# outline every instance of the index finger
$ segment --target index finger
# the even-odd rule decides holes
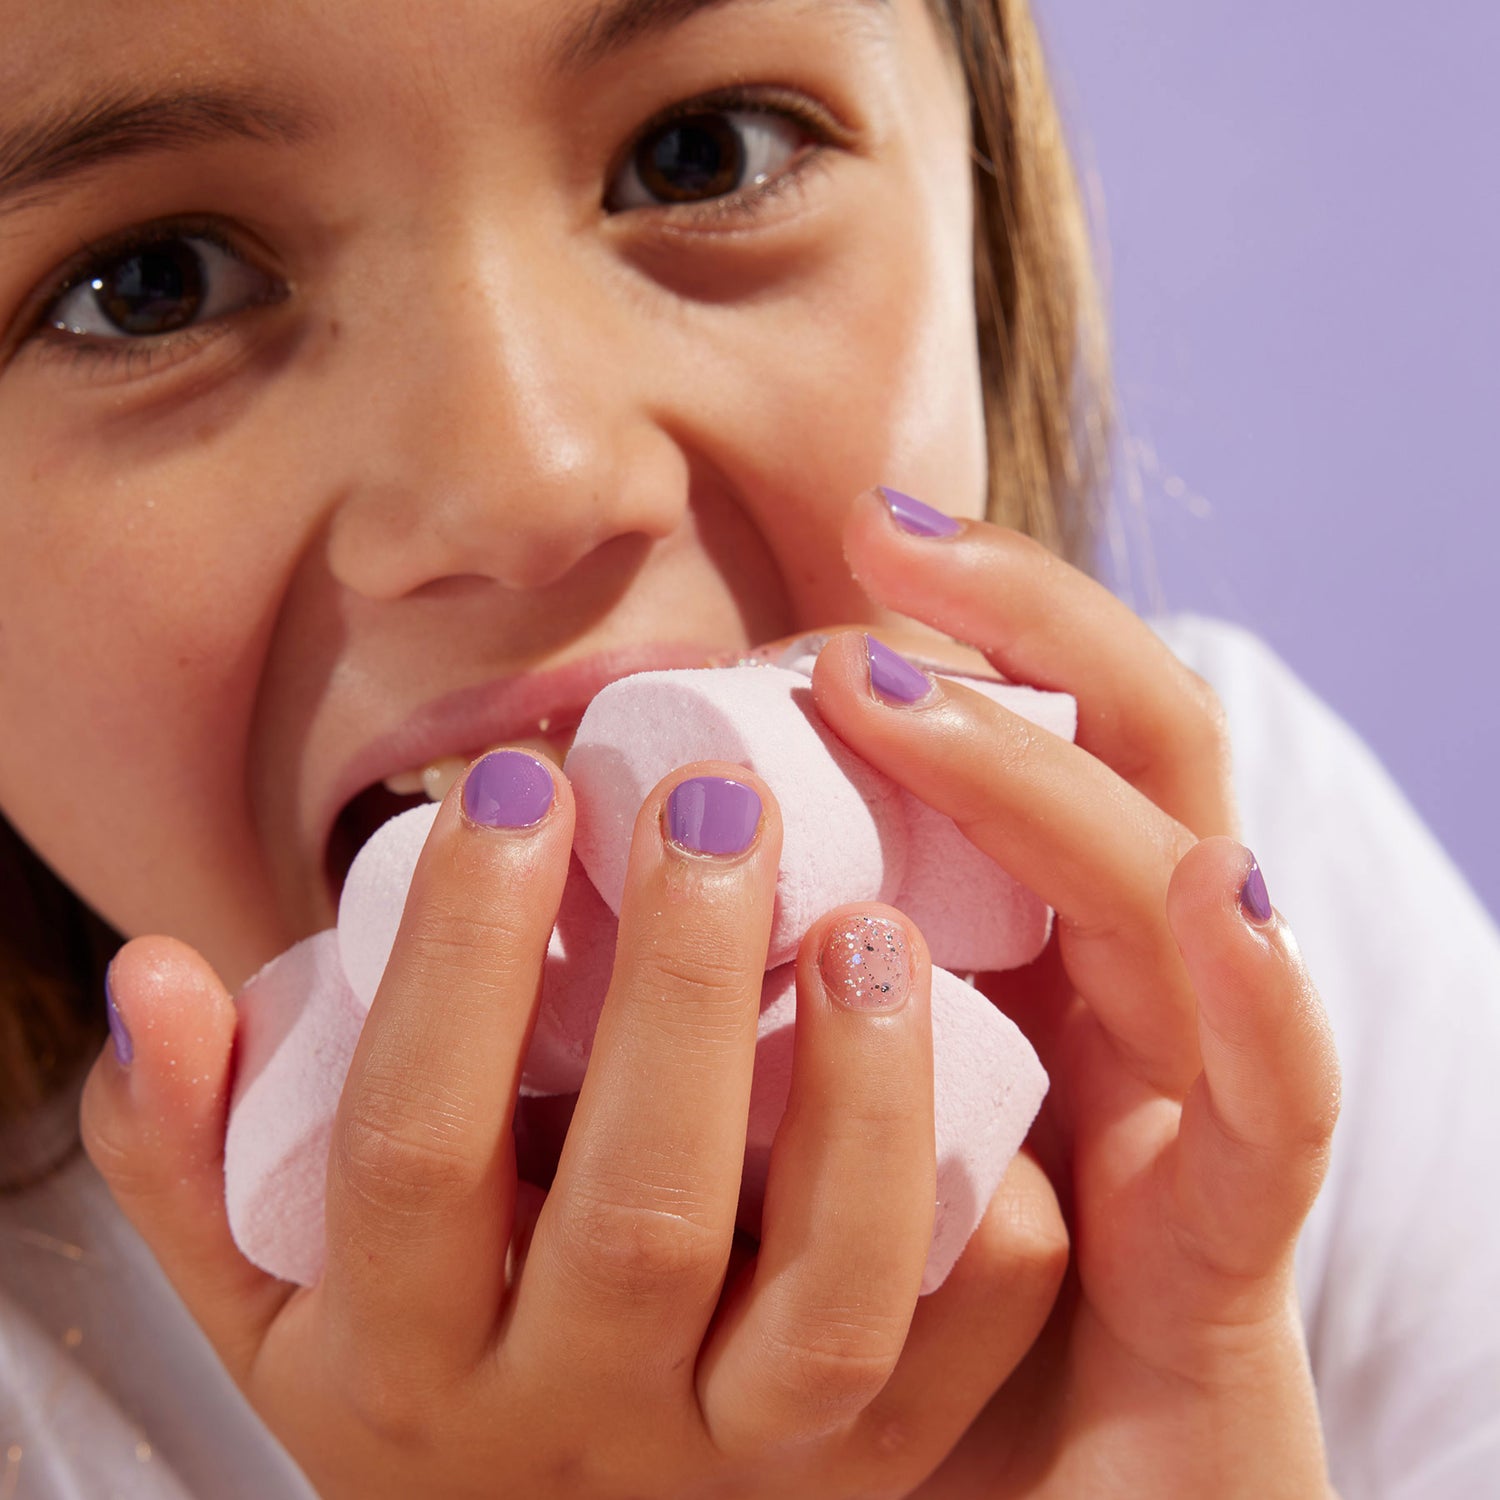
[[[1222,707],[1206,681],[1182,663],[1148,625],[1110,591],[1025,534],[978,521],[950,522],[958,528],[946,536],[905,530],[877,489],[858,498],[846,523],[845,553],[856,576],[880,603],[977,647],[1006,677],[1038,688],[1072,694],[1078,701],[1077,743],[1199,838],[1217,834],[1239,835]]]

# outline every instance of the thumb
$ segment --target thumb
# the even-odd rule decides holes
[[[236,1015],[230,995],[205,960],[193,949],[172,938],[153,936],[135,939],[118,951],[105,978],[112,1036],[90,1073],[80,1105],[83,1145],[121,1208],[143,1238],[236,1381],[243,1385],[269,1326],[295,1289],[246,1261],[232,1241],[225,1208],[223,1155]]]

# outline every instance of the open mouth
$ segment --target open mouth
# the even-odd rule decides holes
[[[476,750],[465,755],[445,756],[421,769],[395,775],[364,787],[342,807],[331,829],[324,855],[324,874],[330,898],[337,907],[348,872],[358,852],[380,827],[391,819],[411,809],[442,800],[453,783],[461,778],[469,764],[488,751]],[[533,733],[490,747],[540,751],[561,766],[581,717],[581,710],[560,723],[556,718],[540,722]]]
[[[491,713],[485,730],[466,720],[425,736],[424,753],[431,755],[435,747],[467,740],[476,733],[501,735],[490,746],[542,751],[561,766],[589,700],[606,684],[634,671],[668,668],[762,664],[784,666],[809,674],[813,658],[830,637],[827,631],[792,636],[752,648],[711,653],[701,646],[649,647],[591,660],[571,669],[502,685],[504,708]],[[324,875],[328,896],[336,910],[349,869],[360,849],[383,824],[399,814],[432,801],[440,801],[468,764],[485,751],[482,739],[468,754],[444,753],[424,765],[414,766],[365,785],[345,802],[333,822],[324,851]],[[912,654],[921,665],[952,673],[953,666]],[[384,756],[378,756],[374,767],[366,760],[365,775],[374,774]],[[405,758],[398,748],[384,764]],[[406,755],[422,754],[409,745]],[[472,701],[473,691],[458,696]]]
[[[336,908],[345,880],[356,855],[372,835],[391,818],[431,800],[424,791],[402,794],[392,792],[382,783],[377,783],[356,795],[341,810],[332,828],[325,853],[324,873],[328,891]]]

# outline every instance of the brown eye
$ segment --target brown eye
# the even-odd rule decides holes
[[[806,136],[805,129],[787,115],[766,110],[752,111],[707,110],[673,120],[643,136],[621,174],[621,191],[611,196],[609,207],[616,209],[701,201],[725,196],[763,182],[785,168]]]
[[[140,339],[168,334],[264,300],[275,288],[270,279],[216,241],[201,235],[165,234],[105,257],[56,300],[44,319],[56,331],[104,339]]]
[[[637,152],[636,164],[642,186],[667,201],[683,201],[732,193],[740,184],[745,162],[745,150],[740,138],[723,114],[705,114],[681,119],[648,137]]]
[[[203,303],[204,277],[198,255],[182,239],[145,247],[119,259],[88,283],[97,306],[115,329],[131,335],[154,335],[172,331],[192,322]]]

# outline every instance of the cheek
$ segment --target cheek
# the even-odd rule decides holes
[[[842,520],[853,497],[873,484],[888,483],[954,513],[977,516],[984,511],[987,467],[972,288],[972,251],[967,177],[914,161],[903,164],[907,181],[888,197],[867,195],[828,256],[776,296],[702,321],[694,330],[696,385],[682,399],[694,422],[693,443],[711,456],[734,490],[755,512],[753,520],[780,563],[802,623],[852,619],[867,606],[842,565]],[[891,201],[905,203],[908,211],[891,211]]]
[[[269,935],[248,936],[268,911],[244,788],[243,749],[259,669],[260,633],[273,605],[263,538],[249,537],[238,518],[255,514],[224,488],[225,471],[200,455],[158,466],[86,442],[76,427],[67,436],[0,420],[0,597],[7,601],[0,643],[0,700],[6,707],[7,733],[0,741],[0,806],[21,834],[89,904],[126,935],[166,929],[199,947],[226,971],[262,952]],[[243,914],[233,933],[221,929],[223,909]]]

